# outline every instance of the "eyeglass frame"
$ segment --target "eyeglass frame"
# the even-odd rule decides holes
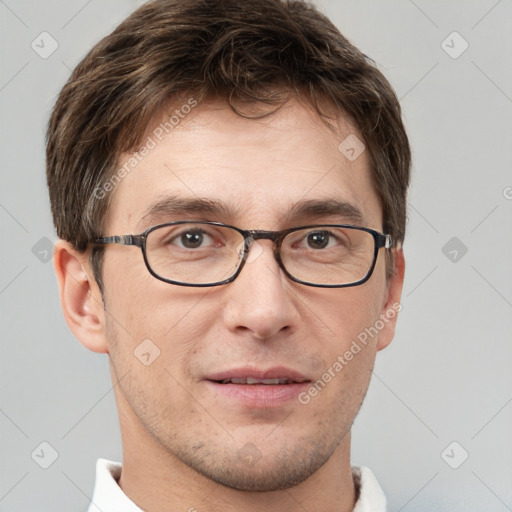
[[[98,238],[91,242],[92,244],[105,245],[114,244],[140,247],[142,252],[145,264],[150,274],[160,281],[180,286],[195,287],[213,287],[231,283],[238,277],[245,264],[253,241],[263,239],[272,240],[274,257],[286,276],[294,282],[308,286],[323,288],[343,288],[357,286],[365,283],[372,275],[377,261],[378,253],[381,248],[390,249],[394,246],[394,239],[389,235],[370,228],[347,224],[315,224],[289,228],[277,231],[257,230],[245,230],[231,225],[213,221],[192,221],[182,220],[155,225],[136,235],[123,235]],[[230,277],[222,281],[211,283],[201,284],[180,282],[164,278],[153,271],[147,257],[146,244],[147,238],[151,232],[164,227],[183,224],[203,224],[231,228],[243,236],[244,240],[244,252],[236,272]],[[372,263],[366,275],[359,281],[339,285],[323,284],[316,284],[300,280],[289,273],[282,261],[280,253],[282,242],[287,235],[293,232],[305,229],[318,227],[345,228],[360,230],[371,234],[374,240],[374,250]]]

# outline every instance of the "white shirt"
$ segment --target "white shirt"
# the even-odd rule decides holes
[[[96,465],[96,481],[92,500],[88,512],[144,512],[127,497],[117,483],[120,477],[122,467],[121,463],[99,458]],[[359,467],[355,466],[352,469],[355,485],[359,487],[359,496],[353,512],[386,512],[386,498],[380,486],[371,470],[363,466]]]

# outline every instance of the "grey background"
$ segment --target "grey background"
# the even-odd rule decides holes
[[[353,430],[353,463],[370,466],[388,494],[390,511],[512,511],[512,310],[512,197],[511,146],[512,76],[511,0],[451,1],[401,0],[345,1],[325,0],[317,2],[346,36],[379,64],[401,99],[414,154],[413,182],[409,199],[409,222],[405,249],[407,266],[402,308],[395,340],[378,358],[371,387]],[[0,67],[1,155],[0,219],[2,235],[0,277],[1,338],[0,441],[0,511],[77,511],[86,509],[93,489],[96,458],[122,459],[120,435],[106,356],[89,352],[74,339],[63,320],[51,261],[43,261],[55,238],[50,216],[44,174],[44,131],[55,98],[72,69],[97,40],[111,31],[141,1],[99,0],[50,1],[0,0],[0,31],[2,63]],[[45,440],[58,452],[58,459],[47,469],[42,469],[30,455]],[[42,31],[48,31],[60,46],[44,60],[30,46]],[[470,46],[454,59],[464,45],[455,30]],[[460,464],[466,451],[470,456],[456,470],[451,467]],[[43,447],[44,457],[49,462],[50,449]]]

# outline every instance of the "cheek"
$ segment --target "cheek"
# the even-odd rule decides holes
[[[150,337],[154,335],[160,335],[163,330],[167,330],[183,316],[188,305],[187,300],[176,300],[177,287],[160,281],[150,274],[145,265],[140,249],[129,247],[117,247],[105,258],[104,267],[104,277],[105,299],[107,313],[123,328],[134,337]]]
[[[197,356],[206,342],[207,334],[212,327],[212,321],[217,315],[215,303],[208,301],[206,297],[212,291],[174,286],[157,280],[144,268],[134,270],[128,266],[124,268],[112,261],[110,274],[105,273],[105,300],[107,311],[106,319],[108,328],[107,333],[111,356],[120,372],[130,369],[138,372],[141,361],[136,360],[137,356],[149,352],[151,357],[155,357],[155,364],[164,365],[174,373],[181,376],[190,366],[190,360]]]
[[[347,288],[326,290],[316,292],[308,298],[307,302],[312,312],[312,320],[316,316],[318,325],[325,327],[326,340],[332,340],[332,347],[341,350],[367,328],[374,324],[379,317],[384,295],[379,291],[384,288],[384,280],[381,285],[377,280],[372,281],[373,277],[368,282],[360,286]]]

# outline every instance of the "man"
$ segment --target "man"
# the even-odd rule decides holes
[[[58,98],[48,128],[47,173],[54,220],[60,239],[54,257],[65,319],[76,337],[90,350],[108,354],[122,434],[123,464],[98,459],[96,484],[89,511],[159,511],[385,511],[385,496],[369,468],[350,466],[350,429],[368,388],[376,353],[392,342],[404,276],[403,237],[411,155],[396,96],[383,75],[314,8],[300,1],[260,0],[159,0],[142,6],[93,49],[76,68]]]

